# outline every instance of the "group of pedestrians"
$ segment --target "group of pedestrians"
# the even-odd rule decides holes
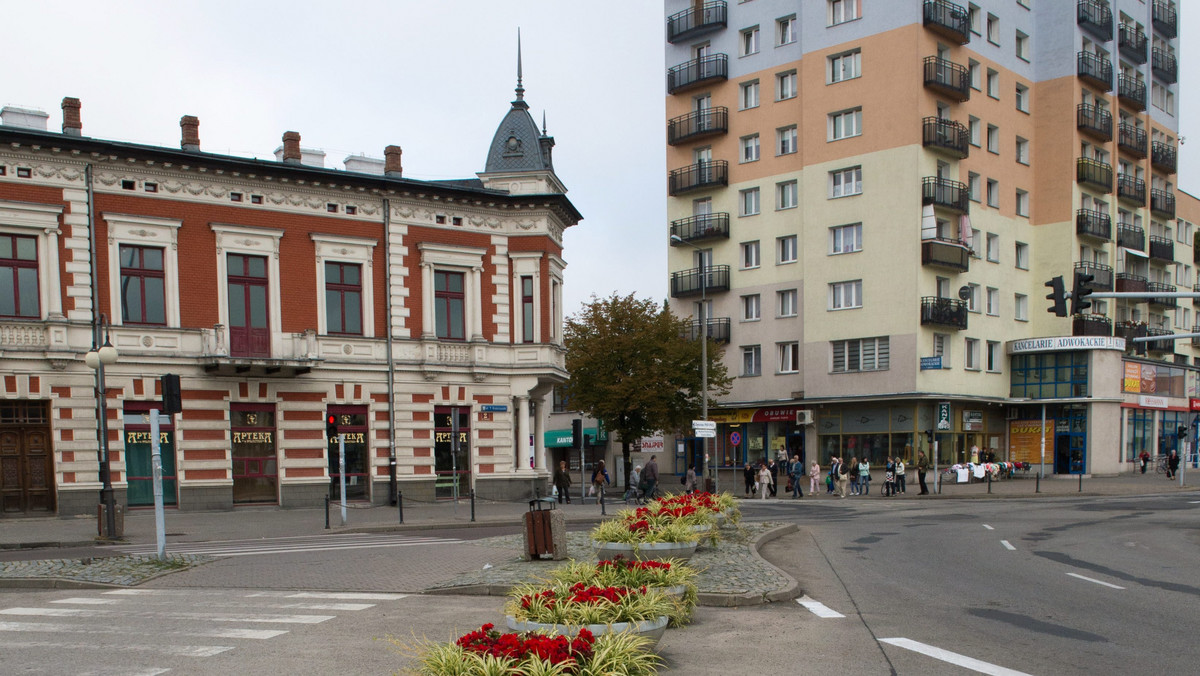
[[[842,498],[869,495],[873,477],[869,460],[865,458],[852,457],[847,460],[841,457],[833,456],[826,477],[826,494]],[[884,464],[882,495],[887,498],[906,493],[909,467],[900,456],[888,456]],[[920,495],[927,495],[926,474],[930,464],[921,450],[916,461],[916,472],[920,487]],[[809,473],[811,490],[816,492],[816,484],[821,471],[819,465],[814,461]]]
[[[786,478],[786,488],[793,499],[803,498],[803,479],[809,475],[805,465],[798,455],[788,460],[785,453],[779,461],[773,459],[759,462],[755,464],[747,463],[743,467],[744,489],[745,498],[757,495],[760,499],[778,496],[778,486],[781,476]],[[819,473],[819,467],[814,461],[812,470],[818,473],[813,475],[810,482],[810,492],[815,492]]]

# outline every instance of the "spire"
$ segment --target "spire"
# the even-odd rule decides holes
[[[547,112],[543,111],[542,136],[546,136],[547,132],[546,117],[546,113]]]
[[[516,99],[514,102],[514,107],[518,101],[523,103],[524,88],[522,82],[522,64],[521,51],[520,28],[518,28],[518,51],[517,74]]]

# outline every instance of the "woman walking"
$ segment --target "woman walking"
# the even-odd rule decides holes
[[[763,463],[758,473],[758,479],[760,498],[765,500],[772,487],[772,476],[770,471],[765,463]]]
[[[814,459],[811,463],[809,468],[810,488],[810,495],[815,496],[817,487],[820,477],[821,471],[819,463]]]
[[[603,460],[598,460],[591,478],[591,482],[594,488],[594,493],[602,499],[605,486],[611,484],[610,478],[605,468],[605,464]]]
[[[863,495],[869,495],[870,475],[870,465],[868,459],[864,457],[857,467],[857,469],[860,479],[860,486]]]
[[[849,470],[848,474],[850,481],[850,495],[856,496],[860,495],[860,473],[857,471],[858,459],[852,456],[848,464]]]
[[[560,461],[558,469],[555,472],[553,479],[553,485],[556,487],[558,503],[562,504],[565,496],[566,504],[570,504],[570,488],[572,484],[566,461]]]
[[[697,477],[695,469],[695,463],[689,465],[685,477],[685,482],[684,487],[685,493],[690,494],[697,491]]]

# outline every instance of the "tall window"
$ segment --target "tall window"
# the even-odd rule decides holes
[[[862,223],[830,227],[830,254],[838,254],[856,252],[862,250]]]
[[[37,241],[35,237],[0,234],[0,317],[15,317],[40,318],[40,312],[37,249]]]
[[[862,171],[861,167],[854,167],[852,168],[836,171],[830,173],[830,198],[836,198],[853,195],[861,194],[862,190]]]
[[[760,192],[758,188],[753,188],[740,191],[739,198],[740,216],[746,216],[757,215],[760,211]]]
[[[796,181],[789,181],[777,184],[777,208],[781,210],[795,208],[798,204],[798,185]]]
[[[986,237],[986,254],[988,262],[999,262],[999,235],[992,233],[988,233]]]
[[[465,340],[465,307],[464,274],[460,272],[434,271],[435,324],[437,337],[441,339]]]
[[[757,376],[761,375],[761,348],[759,345],[742,347],[742,376]]]
[[[829,114],[829,140],[835,140],[862,135],[862,108],[855,109]]]
[[[835,25],[854,20],[861,16],[860,9],[860,0],[828,0],[829,6],[829,25]]]
[[[1017,293],[1014,296],[1014,318],[1019,321],[1028,321],[1028,295]]]
[[[794,125],[777,130],[778,138],[778,155],[794,154],[797,150],[797,127]]]
[[[1029,156],[1029,144],[1028,140],[1021,137],[1016,137],[1016,147],[1015,145],[1016,160],[1020,163],[1028,165],[1030,161]]]
[[[777,83],[777,100],[785,100],[794,98],[797,94],[797,75],[796,71],[790,71],[776,75]]]
[[[862,280],[857,280],[833,283],[829,284],[829,306],[831,310],[858,308],[862,307]]]
[[[741,163],[752,162],[759,160],[760,154],[760,138],[758,134],[755,134],[740,138],[741,153],[740,151],[740,159]]]
[[[888,370],[890,362],[889,337],[881,337],[835,341],[831,341],[831,372],[836,373]]]
[[[987,147],[988,151],[995,154],[999,154],[1000,150],[999,131],[997,126],[993,125],[988,125],[987,130]]]
[[[777,20],[777,45],[783,45],[792,43],[796,41],[796,33],[795,29],[796,23],[795,15],[783,18]]]
[[[999,289],[990,287],[986,289],[985,311],[987,315],[996,316],[999,314]]]
[[[759,83],[756,79],[756,81],[744,83],[740,85],[740,109],[746,109],[755,108],[759,106]]]
[[[122,319],[124,323],[133,324],[166,325],[165,298],[165,284],[162,248],[121,245],[119,249],[120,262]]]
[[[987,72],[987,92],[988,96],[995,99],[999,99],[999,75],[997,71],[990,69]]]
[[[227,257],[227,273],[230,333],[230,352],[236,356],[270,357],[270,343],[268,295],[267,257],[230,253]]]
[[[828,78],[830,83],[835,83],[850,79],[861,77],[861,50],[853,51],[834,55],[829,57],[829,71]]]
[[[535,309],[534,302],[534,284],[532,276],[524,276],[520,277],[521,285],[522,329],[522,340],[525,344],[534,342],[534,337],[535,333],[534,322]]]
[[[980,343],[978,339],[972,338],[965,338],[965,368],[969,370],[979,370],[980,366]]]
[[[1029,36],[1023,32],[1018,30],[1015,35],[1015,55],[1022,60],[1029,61]]]
[[[797,289],[786,289],[777,292],[777,317],[792,317],[798,315],[797,298]]]
[[[777,344],[779,364],[779,373],[797,373],[800,369],[800,356],[799,343],[795,341]]]
[[[1015,211],[1018,216],[1027,217],[1029,216],[1029,195],[1027,191],[1018,189],[1015,195]]]
[[[1000,25],[999,18],[992,14],[988,14],[986,27],[987,33],[987,40],[993,44],[999,45]]]
[[[747,269],[758,268],[760,265],[760,246],[758,241],[746,242],[741,244],[741,264],[742,269]]]
[[[777,238],[778,257],[777,262],[781,264],[793,263],[797,261],[797,237],[793,235]]]
[[[340,334],[359,335],[363,334],[362,319],[362,294],[361,265],[326,261],[325,266],[325,286],[327,330],[331,334]]]
[[[759,294],[751,294],[753,295],[742,296],[743,321],[757,321],[761,318],[760,299]]]
[[[741,32],[741,55],[744,56],[754,54],[759,51],[759,27],[755,26]]]
[[[973,116],[969,116],[968,121],[968,137],[969,143],[977,147],[979,147],[981,143],[981,135],[980,131],[981,127],[981,123],[979,119]]]
[[[1029,270],[1029,244],[1022,242],[1015,242],[1015,266],[1019,269]]]
[[[974,172],[969,172],[968,175],[967,187],[968,197],[971,201],[978,202],[980,201],[980,188],[981,180],[980,175]]]
[[[1016,107],[1018,111],[1029,113],[1029,91],[1027,86],[1022,84],[1017,84],[1015,89],[1016,95]]]
[[[998,181],[994,179],[988,179],[986,184],[987,200],[987,206],[995,208],[999,208],[999,190]]]

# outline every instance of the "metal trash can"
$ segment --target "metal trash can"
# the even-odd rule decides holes
[[[556,510],[554,499],[549,498],[542,498],[529,501],[529,510],[524,516],[524,561],[546,559],[561,560],[566,558],[565,521],[564,514]]]
[[[123,532],[124,505],[116,502],[114,512],[114,521],[115,531],[112,536],[115,538],[123,538]],[[98,503],[98,537],[104,537],[106,524],[106,506],[102,503]]]

